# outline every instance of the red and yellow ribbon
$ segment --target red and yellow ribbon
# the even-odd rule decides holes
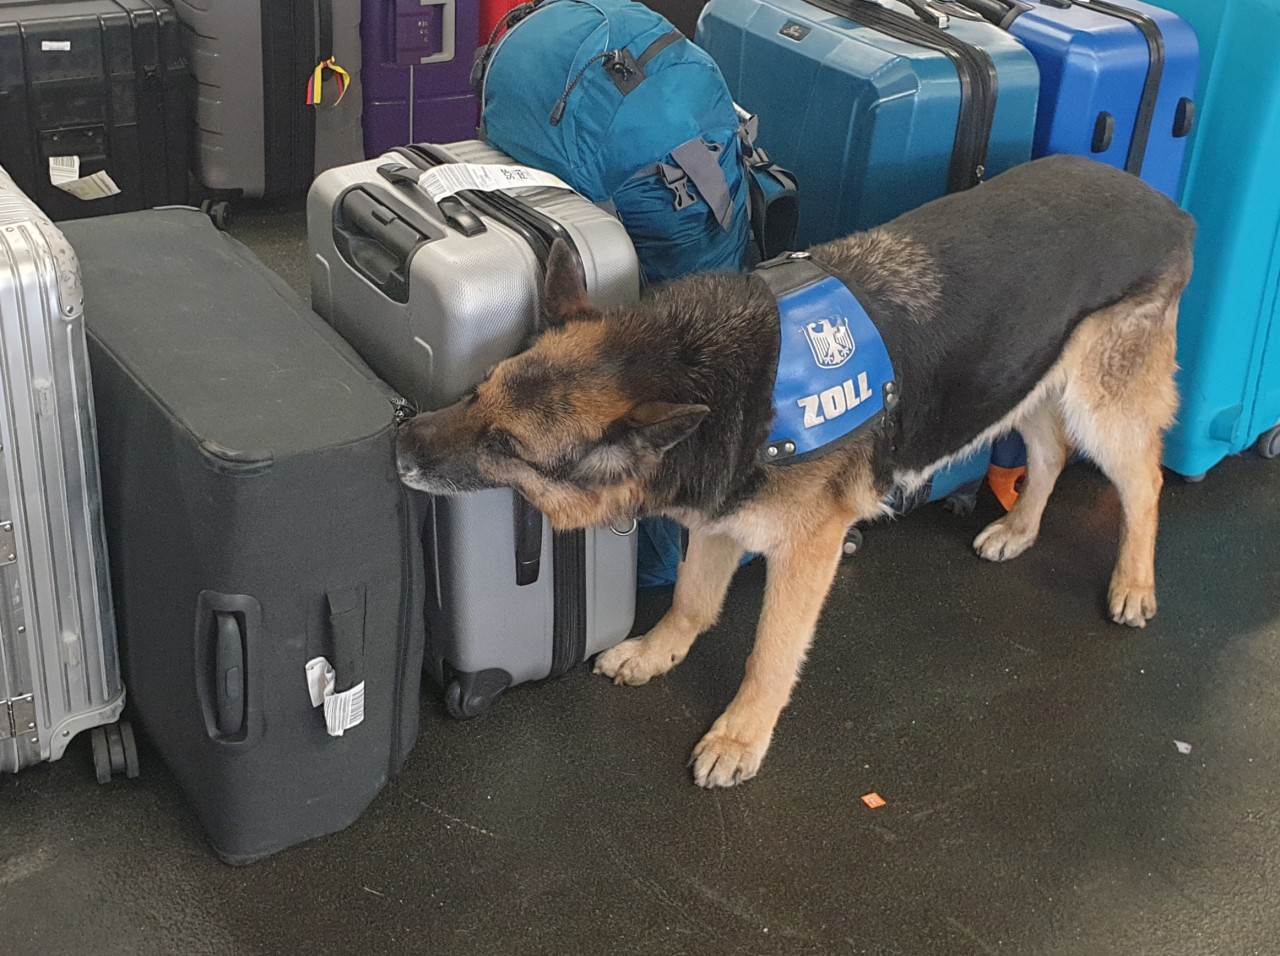
[[[322,98],[322,92],[324,80],[324,73],[327,69],[334,74],[338,87],[338,99],[333,103],[335,107],[342,102],[350,82],[350,76],[348,72],[337,64],[335,57],[331,56],[317,65],[307,84],[307,97],[306,101],[308,105],[320,105]]]

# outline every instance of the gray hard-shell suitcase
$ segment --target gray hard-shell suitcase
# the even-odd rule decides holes
[[[98,419],[103,500],[122,667],[133,717],[169,767],[220,857],[233,864],[247,862],[351,824],[399,769],[418,735],[425,599],[415,505],[395,472],[394,433],[402,403],[283,281],[196,210],[175,208],[70,222],[61,227],[79,255],[87,301],[85,319]]]
[[[562,188],[528,187],[485,193],[466,191],[434,203],[412,179],[425,169],[452,163],[513,164],[512,160],[482,143],[470,141],[446,146],[407,147],[368,162],[331,170],[318,177],[308,196],[308,230],[313,259],[312,303],[388,383],[421,409],[441,408],[460,398],[495,363],[523,349],[536,325],[545,258],[556,235],[565,238],[581,259],[591,300],[602,308],[627,305],[638,298],[641,278],[634,249],[621,223],[580,196]],[[427,660],[454,717],[479,715],[508,685],[558,674],[626,637],[634,622],[636,551],[634,528],[553,533],[548,522],[512,491],[503,489],[432,500],[425,544],[429,583]]]
[[[65,237],[0,168],[0,588],[0,771],[12,772],[39,761],[58,760],[75,734],[94,727],[95,760],[100,781],[111,778],[113,749],[115,770],[127,769],[136,776],[136,755],[127,725],[115,724],[126,700],[118,666],[102,517],[93,403],[85,341],[82,285],[77,257]],[[112,724],[110,748],[102,726]]]
[[[195,161],[199,180],[210,190],[253,197],[303,196],[316,173],[333,165],[356,162],[364,157],[362,122],[360,0],[171,0],[183,25],[187,52],[197,87]],[[350,86],[339,104],[335,75],[325,71],[321,100],[315,107],[307,104],[308,84],[318,64],[330,54],[350,75]]]

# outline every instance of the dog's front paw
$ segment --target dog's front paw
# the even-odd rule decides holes
[[[1013,515],[1008,515],[988,525],[974,540],[974,547],[977,553],[986,560],[998,562],[1012,559],[1027,550],[1035,542],[1038,529],[1027,529],[1019,526],[1012,519]]]
[[[641,686],[653,678],[667,673],[679,662],[680,658],[655,645],[646,637],[627,640],[599,655],[594,666],[594,672],[612,679],[614,683],[620,685]]]
[[[769,736],[754,738],[727,730],[718,721],[700,741],[694,749],[690,762],[693,768],[694,779],[698,786],[706,788],[731,787],[750,779],[757,774],[769,745]]]
[[[1154,585],[1136,585],[1113,578],[1109,593],[1109,606],[1111,619],[1116,623],[1141,628],[1157,614],[1157,604]]]

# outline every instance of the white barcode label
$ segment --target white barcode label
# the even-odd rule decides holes
[[[100,199],[119,194],[121,190],[106,171],[100,171],[84,178],[80,178],[80,158],[73,156],[49,157],[49,174],[51,183],[58,188],[82,200]]]
[[[60,156],[50,157],[48,161],[50,180],[53,185],[60,186],[65,183],[70,182],[79,178],[80,161],[78,156]]]
[[[50,41],[46,40],[41,42],[41,50],[45,52],[70,52],[72,48],[71,41],[67,40],[61,41]]]
[[[439,166],[425,171],[418,177],[417,183],[436,201],[464,190],[495,191],[525,187],[547,187],[571,190],[570,186],[553,174],[523,166],[489,165],[458,163]]]
[[[361,723],[364,718],[365,685],[363,681],[344,692],[327,697],[324,702],[324,713],[327,731],[330,736],[342,736],[345,731]]]
[[[361,723],[364,718],[365,685],[363,681],[341,693],[334,693],[336,675],[332,666],[325,657],[317,657],[308,662],[305,667],[309,695],[313,708],[322,706],[327,732],[330,736],[343,736],[345,731]]]

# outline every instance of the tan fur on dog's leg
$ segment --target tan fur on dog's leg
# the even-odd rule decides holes
[[[1158,523],[1158,500],[1163,481],[1160,464],[1164,430],[1171,424],[1177,407],[1175,375],[1177,300],[1186,277],[1175,273],[1155,292],[1123,302],[1088,319],[1081,327],[1079,368],[1070,378],[1062,401],[1068,429],[1080,448],[1093,459],[1118,489],[1123,515],[1119,555],[1109,588],[1108,609],[1113,621],[1140,628],[1157,613],[1154,561]],[[1094,321],[1111,313],[1110,322]]]
[[[1002,561],[1014,558],[1031,546],[1037,538],[1044,509],[1066,461],[1069,449],[1061,416],[1059,395],[1055,392],[1047,397],[1019,426],[1027,451],[1026,477],[1023,488],[1014,506],[1007,515],[987,526],[975,539],[974,546],[978,554],[990,561]]]
[[[790,698],[838,564],[847,522],[828,520],[809,535],[796,527],[792,537],[766,556],[768,563],[765,596],[756,642],[746,665],[746,676],[733,701],[696,746],[691,759],[695,781],[702,787],[729,787],[755,776],[768,748],[775,725]]]
[[[1112,456],[1106,464],[1099,463],[1118,488],[1124,515],[1118,559],[1111,579],[1108,598],[1109,613],[1114,622],[1142,628],[1157,612],[1154,565],[1158,520],[1158,500],[1163,481],[1160,465],[1161,444],[1155,441],[1144,448],[1131,448],[1124,454]]]
[[[645,637],[628,640],[598,656],[594,671],[612,679],[615,684],[642,685],[654,677],[667,673],[684,659],[697,637],[712,626],[719,616],[729,584],[743,554],[743,548],[727,536],[692,532],[687,553],[679,568],[672,607]]]

